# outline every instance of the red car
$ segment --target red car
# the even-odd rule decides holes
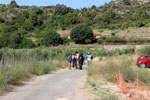
[[[137,60],[137,65],[142,68],[144,68],[148,67],[149,69],[150,65],[150,55],[141,55]]]

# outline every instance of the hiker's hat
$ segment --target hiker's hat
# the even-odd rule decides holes
[[[89,51],[88,54],[91,54]]]

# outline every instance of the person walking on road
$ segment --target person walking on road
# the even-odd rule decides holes
[[[84,57],[82,51],[79,56],[79,67],[81,71],[82,69],[82,68],[84,61]]]
[[[73,67],[72,65],[73,69],[75,69],[76,68],[77,70],[77,57],[75,52],[72,56]]]
[[[69,69],[71,69],[72,58],[72,54],[69,54],[69,56],[67,58],[69,64],[68,65]]]
[[[77,62],[77,70],[80,66],[79,65],[79,56],[80,56],[79,52],[76,52]]]
[[[93,57],[90,52],[88,52],[86,57],[87,59],[87,65],[91,64]]]

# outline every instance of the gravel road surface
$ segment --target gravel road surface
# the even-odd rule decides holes
[[[27,82],[23,82],[23,84],[14,88],[14,89],[7,93],[6,93],[2,96],[0,96],[0,100],[90,100],[89,97],[89,95],[87,93],[83,92],[79,85],[83,81],[81,81],[86,75],[86,68],[85,68],[82,70],[70,70],[67,68],[68,69],[63,69],[58,71],[52,72],[48,74],[40,76],[35,77],[31,79],[31,80]]]

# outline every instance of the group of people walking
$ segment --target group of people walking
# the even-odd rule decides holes
[[[76,52],[74,53],[69,55],[67,59],[69,64],[69,69],[78,69],[82,70],[82,67],[84,63],[84,60],[87,59],[87,64],[89,65],[91,62],[93,58],[93,57],[89,51],[85,57],[82,52]]]

